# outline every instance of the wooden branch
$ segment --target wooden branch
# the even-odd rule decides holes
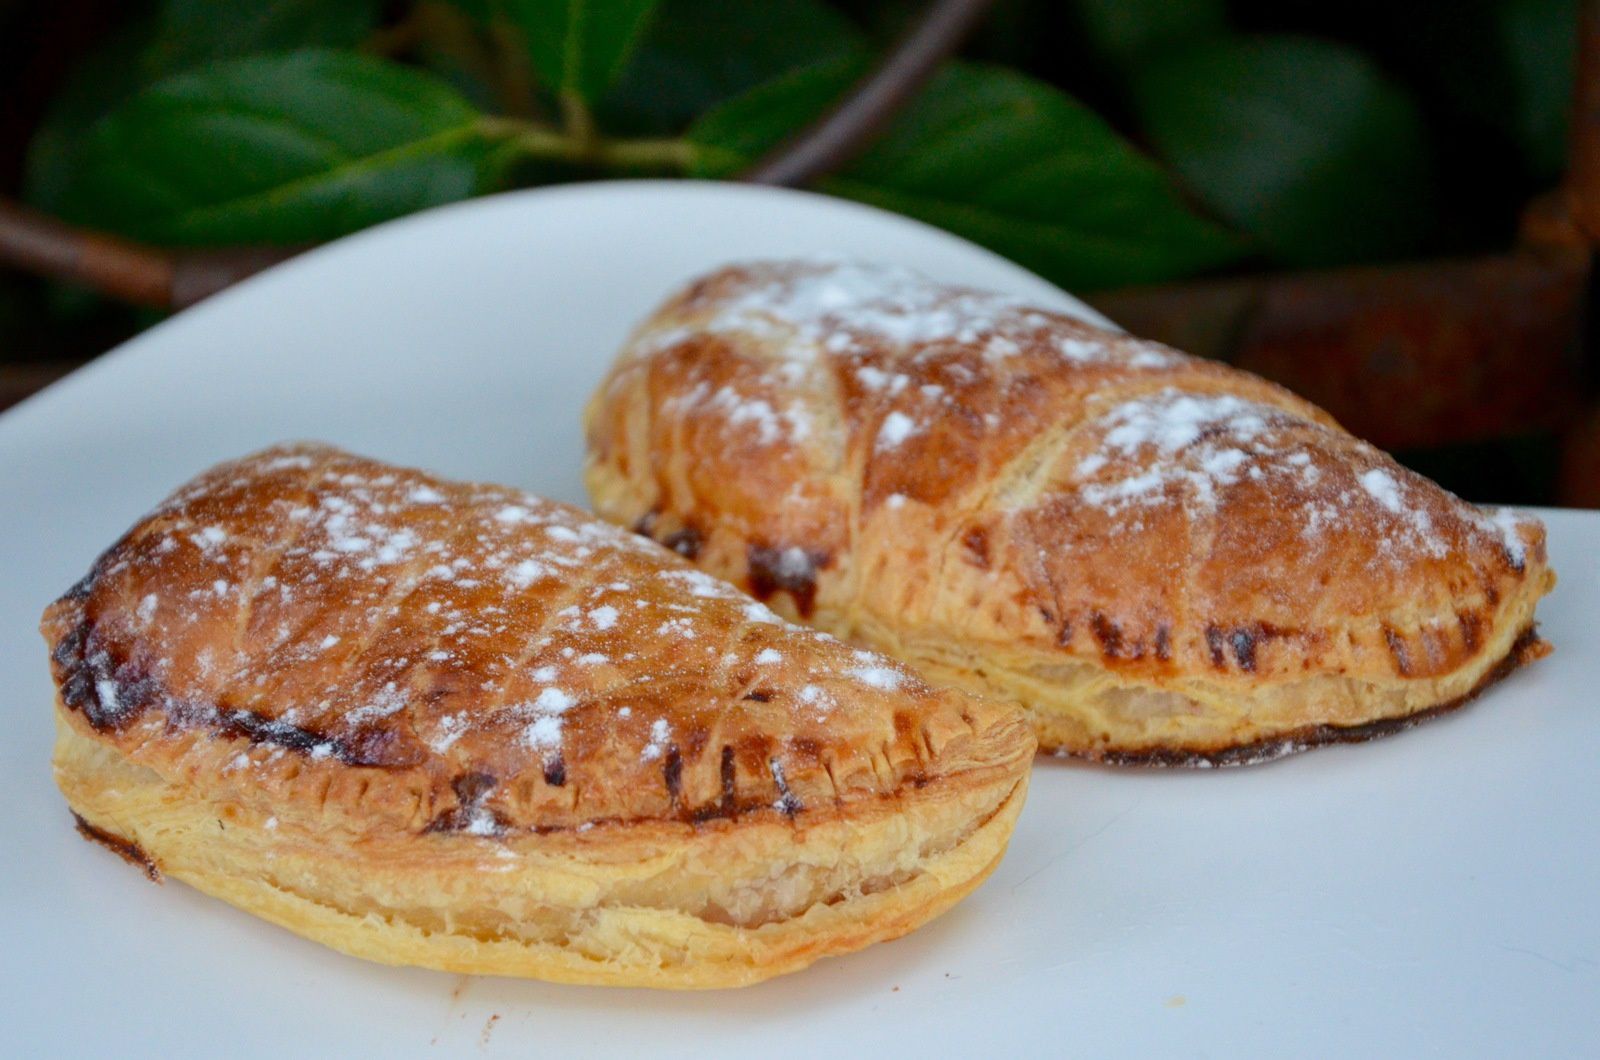
[[[741,175],[741,181],[801,188],[848,163],[877,139],[893,119],[913,98],[987,13],[994,0],[936,0],[921,20],[897,44],[875,70],[859,81],[830,112]]]
[[[163,251],[69,226],[9,200],[0,198],[0,265],[90,286],[124,302],[161,307],[169,304],[174,270],[171,257]]]
[[[0,198],[0,265],[86,286],[125,303],[172,309],[182,309],[299,252],[300,248],[259,247],[171,250],[144,245],[65,224],[6,198]]]

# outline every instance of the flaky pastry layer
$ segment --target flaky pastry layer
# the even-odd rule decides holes
[[[138,863],[154,877],[169,876],[324,945],[365,959],[465,973],[522,976],[558,982],[692,989],[744,986],[905,934],[944,911],[978,886],[998,864],[1023,802],[1027,776],[908,800],[885,800],[868,813],[823,815],[802,825],[778,819],[747,825],[600,825],[584,832],[509,841],[442,835],[352,843],[332,840],[311,821],[265,816],[234,804],[209,802],[82,734],[62,711],[54,763],[57,782],[92,837]]]
[[[211,470],[139,522],[43,618],[58,690],[56,776],[85,834],[151,867],[338,949],[377,960],[574,981],[684,987],[740,985],[908,931],[976,886],[998,858],[1020,807],[1034,738],[1015,709],[927,685],[904,666],[795,625],[659,547],[567,507],[499,487],[457,484],[314,445],[275,449]]]
[[[795,618],[910,662],[936,681],[1017,703],[1031,716],[1043,749],[1109,761],[1228,764],[1392,729],[1400,720],[1434,714],[1547,649],[1534,635],[1535,604],[1554,584],[1537,520],[1467,504],[1341,429],[1325,412],[1263,379],[998,295],[935,284],[902,269],[829,262],[772,262],[730,267],[701,278],[673,297],[632,336],[587,409],[587,482],[597,513],[670,546]]]

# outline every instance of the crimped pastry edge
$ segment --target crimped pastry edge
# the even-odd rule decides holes
[[[985,677],[894,640],[876,628],[853,628],[847,636],[904,659],[933,681],[971,690],[1020,705],[1036,732],[1041,756],[1083,760],[1111,766],[1207,769],[1259,764],[1335,743],[1363,742],[1404,731],[1434,717],[1458,710],[1515,670],[1550,653],[1550,645],[1539,637],[1533,615],[1539,594],[1536,590],[1508,610],[1503,634],[1487,645],[1475,664],[1432,679],[1398,679],[1367,691],[1362,701],[1375,709],[1356,718],[1318,721],[1317,692],[1347,681],[1342,675],[1320,675],[1297,683],[1286,699],[1305,708],[1308,720],[1263,728],[1250,715],[1260,699],[1278,692],[1270,684],[1236,698],[1208,696],[1202,717],[1211,727],[1227,726],[1226,733],[1213,732],[1197,738],[1172,732],[1137,740],[1113,730],[1110,741],[1089,745],[1074,732],[1083,725],[1083,703],[1067,695],[1050,702],[1030,694],[1022,684],[1007,682],[1011,672],[987,658]],[[1154,687],[1117,679],[1115,672],[1106,672],[1107,692],[1182,696],[1183,687]],[[1220,705],[1233,707],[1231,718],[1217,710]],[[1026,675],[1015,675],[1033,685]]]
[[[1043,753],[1060,758],[1075,758],[1118,766],[1161,768],[1225,768],[1262,764],[1324,746],[1366,742],[1396,734],[1464,708],[1493,686],[1523,666],[1547,654],[1551,647],[1537,635],[1537,623],[1531,623],[1521,631],[1510,650],[1479,679],[1471,690],[1451,700],[1423,708],[1409,714],[1350,725],[1314,724],[1281,736],[1210,751],[1184,752],[1161,748],[1135,752],[1107,752],[1096,757],[1059,749]]]
[[[1188,697],[1189,686],[1212,684],[1212,675],[1203,673],[1152,684],[1090,661],[1041,655],[993,644],[913,641],[864,608],[838,609],[829,602],[802,620],[846,640],[901,660],[933,683],[1021,707],[1035,732],[1039,755],[1126,767],[1209,768],[1259,764],[1335,743],[1363,742],[1401,732],[1433,717],[1457,710],[1513,671],[1548,654],[1551,645],[1534,635],[1537,602],[1555,586],[1555,574],[1541,559],[1498,606],[1498,634],[1467,664],[1435,677],[1368,680],[1371,711],[1358,719],[1319,718],[1313,696],[1302,696],[1306,719],[1280,725],[1251,727],[1249,713],[1262,697],[1294,685],[1331,687],[1354,679],[1333,672],[1288,682],[1224,680],[1204,698],[1201,718],[1216,724],[1229,724],[1231,713],[1247,722],[1235,740],[1215,732],[1195,740],[1175,733],[1165,741],[1113,732],[1109,741],[1091,741],[1070,730],[1083,727],[1082,698],[1060,691],[1056,682],[1027,671],[1033,663],[1081,668],[1105,683],[1110,692]],[[639,502],[625,480],[590,454],[584,472],[598,511],[622,525]],[[801,618],[781,593],[771,604],[791,619]],[[1398,709],[1382,700],[1386,690],[1404,701]],[[1018,663],[1008,667],[1001,655],[1016,654]],[[733,572],[712,568],[725,578]]]
[[[223,811],[149,769],[127,762],[111,747],[75,729],[59,706],[55,772],[81,833],[141,867],[154,880],[166,875],[330,948],[369,960],[471,974],[495,974],[583,984],[698,989],[742,986],[801,969],[823,957],[837,955],[902,936],[939,915],[977,887],[999,863],[1025,798],[1028,772],[994,770],[981,784],[935,783],[871,814],[838,812],[807,826],[821,848],[851,843],[890,850],[903,846],[931,807],[945,801],[948,815],[972,822],[948,847],[931,851],[908,877],[864,893],[841,893],[791,916],[749,927],[706,920],[677,909],[591,908],[594,923],[577,942],[624,941],[627,955],[609,961],[582,954],[581,946],[430,930],[403,918],[397,909],[361,912],[267,882],[265,868],[282,853],[268,845],[238,871],[220,871],[210,862],[220,848],[218,834],[266,836],[259,822],[222,824]],[[789,823],[746,821],[693,830],[691,842],[707,860],[752,842],[753,829],[788,835]],[[460,900],[485,879],[507,880],[500,890],[542,882],[570,891],[572,882],[542,872],[492,871],[506,864],[490,855],[452,881],[453,898]],[[408,858],[362,868],[369,877],[401,888],[417,885]],[[774,877],[794,852],[787,841],[771,852]],[[155,827],[150,809],[185,822],[174,831]],[[457,858],[474,839],[451,837]],[[588,866],[602,871],[618,852]]]

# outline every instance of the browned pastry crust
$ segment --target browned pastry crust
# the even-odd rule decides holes
[[[976,886],[998,860],[1021,803],[1033,739],[1015,710],[927,686],[904,667],[790,623],[663,549],[570,508],[499,487],[455,484],[312,445],[271,450],[207,472],[138,524],[43,619],[59,693],[56,774],[85,834],[144,864],[347,952],[391,962],[575,981],[684,987],[748,983],[912,930]]]
[[[1461,700],[1504,669],[1547,650],[1533,634],[1535,602],[1554,585],[1538,521],[1470,506],[1341,429],[1326,413],[1263,379],[997,295],[934,284],[903,270],[819,261],[734,266],[701,279],[668,301],[632,338],[588,408],[588,483],[599,514],[652,536],[809,623],[909,661],[931,679],[1016,701],[1029,712],[1044,748],[1111,761],[1230,765],[1393,726]]]
[[[1131,753],[1108,752],[1099,756],[1099,760],[1109,765],[1205,768],[1260,764],[1327,744],[1360,743],[1391,735],[1462,708],[1518,668],[1549,653],[1549,645],[1538,636],[1535,628],[1529,626],[1521,632],[1508,653],[1478,679],[1478,683],[1463,695],[1409,714],[1349,725],[1313,724],[1285,734],[1208,753],[1165,749],[1149,749]]]

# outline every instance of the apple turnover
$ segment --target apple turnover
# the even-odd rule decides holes
[[[1028,712],[1044,749],[1106,761],[1206,765],[1259,761],[1324,742],[1363,739],[1450,709],[1547,648],[1535,633],[1535,603],[1554,583],[1538,521],[1467,504],[1341,429],[1324,411],[1257,377],[1000,295],[933,283],[905,269],[800,260],[735,266],[705,276],[672,298],[633,335],[587,409],[588,485],[598,513],[655,538],[796,618],[912,664],[930,680],[1016,702]]]
[[[664,549],[571,508],[496,486],[457,484],[312,445],[274,449],[212,470],[180,490],[112,547],[42,620],[58,688],[55,775],[84,833],[130,859],[338,950],[383,962],[575,982],[689,988],[747,984],[911,931],[975,889],[1000,859],[1023,800],[1034,738],[1015,708],[929,687],[902,665],[791,623]]]

